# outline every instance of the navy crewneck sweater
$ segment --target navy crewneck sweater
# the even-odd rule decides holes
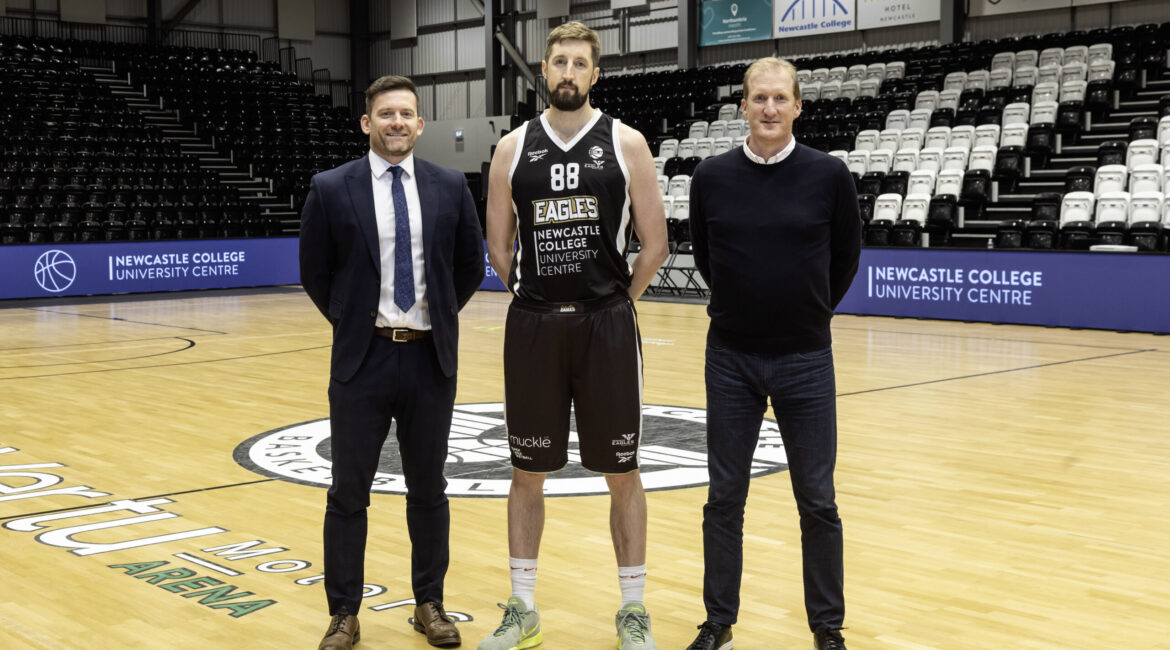
[[[857,270],[861,240],[861,224],[854,181],[843,161],[798,143],[790,155],[780,162],[765,166],[749,159],[740,147],[704,160],[696,169],[690,185],[690,223],[695,264],[711,291],[709,342],[743,351],[780,353],[819,350],[831,345],[830,322],[834,308],[843,298]]]

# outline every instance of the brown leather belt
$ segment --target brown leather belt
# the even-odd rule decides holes
[[[402,328],[375,327],[375,334],[382,337],[390,339],[395,342],[410,342],[430,337],[432,333],[430,330],[418,330]]]

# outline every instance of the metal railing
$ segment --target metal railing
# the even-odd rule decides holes
[[[44,19],[35,19],[11,16],[0,17],[0,33],[29,37],[52,39],[71,39],[115,43],[147,43],[149,36],[148,29],[142,26],[132,25],[75,23]],[[188,47],[248,50],[260,53],[261,40],[258,35],[231,32],[177,29],[170,31],[162,44]]]
[[[329,95],[334,105],[354,107],[359,117],[364,108],[364,99],[361,93],[356,93],[356,100],[351,95],[348,81],[332,79],[328,69],[313,69],[311,58],[296,58],[295,48],[291,46],[281,47],[280,39],[273,37],[262,38],[258,35],[218,31],[175,29],[168,34],[163,44],[184,47],[244,50],[256,52],[260,61],[275,61],[283,72],[295,72],[299,81],[313,83],[315,93]],[[49,19],[2,16],[0,20],[0,33],[33,38],[94,41],[99,42],[145,44],[149,38],[148,30],[145,26],[128,25],[72,23]]]

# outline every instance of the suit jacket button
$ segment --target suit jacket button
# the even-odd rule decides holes
[[[369,315],[370,315],[371,318],[376,318],[377,314],[377,312],[375,311],[371,311]]]

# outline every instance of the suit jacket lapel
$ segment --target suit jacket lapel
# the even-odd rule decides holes
[[[373,198],[372,181],[372,173],[368,157],[362,157],[346,177],[346,183],[350,198],[359,227],[366,241],[368,251],[376,269],[381,270],[381,259],[379,249],[379,239]]]
[[[431,245],[433,238],[435,209],[440,203],[439,190],[435,175],[427,162],[415,157],[415,165],[416,181],[421,213],[420,217],[423,227],[424,267],[430,269]]]

